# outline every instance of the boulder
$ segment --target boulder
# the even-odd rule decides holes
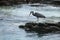
[[[22,28],[26,30],[24,31],[34,32],[42,34],[46,33],[50,33],[58,31],[60,31],[60,22],[56,23],[37,23],[30,22],[26,23],[26,24],[21,26],[20,24],[19,28]]]

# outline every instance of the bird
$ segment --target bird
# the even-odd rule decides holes
[[[29,17],[31,14],[37,18],[37,22],[39,19],[40,18],[47,18],[45,16],[40,13],[36,12],[34,14],[34,11],[30,11]]]

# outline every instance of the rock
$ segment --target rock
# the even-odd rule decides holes
[[[26,30],[24,31],[35,32],[40,34],[49,33],[60,31],[60,22],[56,23],[37,23],[29,22],[24,25],[19,26],[19,28],[22,28]]]
[[[32,7],[39,7],[41,5],[29,5]]]
[[[0,6],[8,6],[13,4],[7,1],[0,1]]]
[[[60,1],[56,1],[50,0],[0,0],[0,6],[8,6],[20,4],[24,4],[27,3],[25,4],[32,3],[33,4],[34,3],[38,3],[47,4],[51,4],[60,5]],[[34,6],[38,7],[40,5],[32,5],[30,6]]]
[[[53,1],[52,3],[56,5],[60,5],[60,1]]]
[[[60,29],[60,22],[58,22],[57,25]]]
[[[20,25],[19,28],[24,28],[25,26],[24,25]]]

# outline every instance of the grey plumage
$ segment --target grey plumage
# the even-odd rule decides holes
[[[36,12],[34,14],[34,11],[32,11],[29,13],[36,17],[38,18],[36,19],[43,18],[47,18],[45,16],[41,14]]]

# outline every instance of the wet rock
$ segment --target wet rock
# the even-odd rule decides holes
[[[41,5],[29,5],[32,7],[39,7]]]
[[[26,25],[19,26],[20,29],[20,27],[24,29],[26,30],[24,31],[35,32],[42,34],[47,33],[57,32],[55,31],[60,31],[60,24],[59,26],[60,22],[56,23],[36,23],[30,22],[28,23],[24,24]]]
[[[57,25],[60,29],[60,22],[58,22]]]
[[[52,3],[56,5],[60,5],[60,1],[53,1]]]
[[[22,2],[22,0],[0,0],[0,6],[9,6],[19,4],[23,3]]]
[[[24,25],[20,25],[19,28],[24,28]]]

